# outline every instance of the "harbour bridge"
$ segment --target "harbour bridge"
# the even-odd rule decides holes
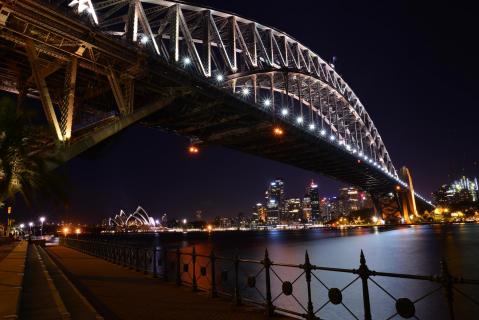
[[[320,173],[369,191],[379,209],[385,196],[394,203],[392,216],[408,221],[420,212],[431,209],[432,204],[414,191],[410,174],[406,168],[396,169],[378,130],[358,97],[332,66],[306,46],[282,31],[228,12],[192,5],[180,1],[144,0],[0,0],[0,89],[18,95],[19,106],[27,98],[39,99],[52,133],[51,142],[46,144],[45,150],[66,161],[134,123],[139,123],[175,132],[190,138],[194,146],[216,144]]]

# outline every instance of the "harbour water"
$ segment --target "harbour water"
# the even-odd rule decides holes
[[[213,249],[217,256],[232,257],[237,254],[240,258],[262,260],[267,247],[271,261],[298,265],[304,263],[305,252],[308,251],[312,264],[328,267],[355,269],[359,267],[359,252],[363,249],[369,269],[377,271],[425,275],[440,275],[440,259],[445,260],[452,275],[477,280],[479,248],[479,225],[471,224],[450,225],[428,225],[401,227],[390,229],[368,228],[340,229],[322,229],[290,231],[251,231],[173,234],[132,234],[121,236],[114,236],[117,241],[145,246],[166,245],[171,248],[181,247],[183,252],[190,252],[193,244],[198,254],[209,254]],[[396,313],[395,299],[409,297],[413,302],[439,287],[437,283],[426,281],[380,277],[372,277],[376,283],[369,282],[373,319],[387,319]],[[272,295],[275,304],[304,314],[307,300],[305,279],[300,268],[274,266],[271,278]],[[357,280],[342,292],[343,304],[327,304],[317,313],[321,318],[345,319],[364,318],[361,281]],[[314,310],[318,309],[328,301],[328,288],[336,287],[342,289],[355,279],[356,275],[323,271],[315,271],[311,282]],[[264,298],[264,274],[261,270],[261,265],[243,263],[240,267],[242,295],[256,300]],[[415,304],[417,319],[448,319],[448,308],[444,291],[440,289]],[[473,319],[473,312],[479,312],[479,308],[458,292],[454,292],[456,319]],[[233,275],[231,263],[225,261],[216,272],[231,273],[219,287],[227,292],[231,291]],[[479,286],[459,285],[459,289],[477,301],[479,296]],[[293,296],[281,294],[282,281],[293,281],[297,278],[293,285]],[[184,270],[182,277],[185,282],[191,281],[191,270]],[[248,287],[247,278],[256,275],[256,287]],[[198,267],[208,267],[208,259],[202,258],[197,260]],[[197,284],[208,283],[208,274]],[[188,257],[182,257],[182,264],[189,264]]]

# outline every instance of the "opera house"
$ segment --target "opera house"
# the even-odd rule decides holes
[[[162,227],[159,223],[156,223],[154,219],[148,215],[146,211],[140,206],[138,207],[132,214],[128,214],[121,210],[119,214],[112,218],[108,218],[108,225],[111,229],[122,230],[150,230]]]

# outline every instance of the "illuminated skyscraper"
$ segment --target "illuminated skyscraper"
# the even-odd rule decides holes
[[[267,219],[268,224],[276,224],[280,222],[284,213],[284,183],[282,179],[276,179],[270,183],[268,189],[266,193],[266,197]]]
[[[315,222],[320,220],[320,207],[319,190],[318,186],[314,181],[310,181],[312,182],[307,186],[306,191],[306,197],[308,197],[310,202],[311,214],[311,221]]]

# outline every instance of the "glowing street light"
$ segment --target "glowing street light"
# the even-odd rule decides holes
[[[241,91],[241,94],[246,97],[247,96],[250,94],[250,90],[246,87],[243,87]]]
[[[42,217],[39,218],[39,220],[41,224],[41,228],[40,229],[41,233],[41,237],[43,234],[43,223],[45,222],[46,218],[42,216]]]
[[[20,229],[23,229],[25,226],[22,222],[19,226]]]
[[[287,116],[289,112],[287,108],[283,108],[281,111],[282,116]]]
[[[309,124],[309,128],[310,130],[314,130],[315,128],[315,127],[314,123],[310,123],[312,124]]]
[[[208,225],[207,228],[208,232],[211,232],[213,228],[212,225]]]
[[[218,74],[216,77],[216,79],[218,82],[222,82],[224,80],[224,76],[222,74]]]
[[[322,129],[320,132],[321,136],[325,136],[326,134],[326,130]]]
[[[64,237],[68,237],[66,236],[68,235],[70,230],[68,229],[70,228],[66,227],[64,228],[63,229]]]
[[[303,117],[299,116],[296,120],[298,124],[302,124],[304,120],[303,121]]]
[[[78,235],[81,234],[81,229],[80,228],[76,228],[75,231],[75,233],[78,239]]]
[[[271,100],[269,99],[265,99],[263,103],[265,105],[263,106],[269,107],[271,104]]]

